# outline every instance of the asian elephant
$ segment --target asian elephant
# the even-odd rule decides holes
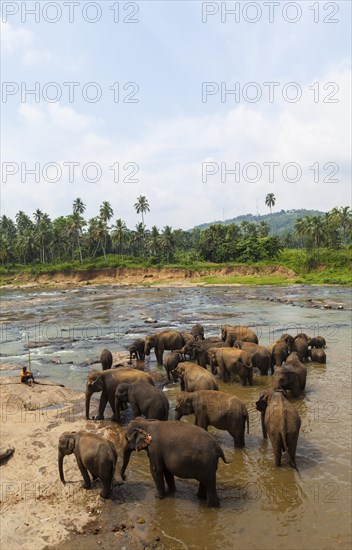
[[[256,407],[261,413],[262,432],[265,439],[269,435],[274,453],[276,466],[281,466],[281,462],[282,452],[286,452],[288,458],[291,465],[296,469],[296,461],[295,457],[297,444],[301,423],[299,415],[294,406],[286,399],[281,391],[271,391],[263,392],[256,403]]]
[[[162,391],[151,385],[144,382],[135,382],[131,383],[122,383],[117,386],[115,394],[115,407],[117,422],[120,422],[120,410],[121,406],[130,403],[133,416],[135,418],[142,415],[149,419],[167,420],[169,411],[169,401]]]
[[[326,355],[325,351],[321,348],[312,348],[310,351],[311,360],[314,362],[325,364],[326,362]]]
[[[219,457],[226,463],[227,462],[221,448],[215,440],[208,432],[201,428],[185,422],[171,421],[146,420],[141,418],[137,418],[129,423],[126,432],[126,442],[123,455],[123,463],[120,476],[125,480],[125,473],[132,452],[145,449],[148,455],[151,473],[157,489],[156,497],[162,499],[166,497],[165,480],[171,494],[176,491],[174,476],[189,479],[196,479],[199,483],[198,498],[206,499],[207,506],[218,507],[220,502],[216,490],[216,473]]]
[[[91,480],[89,474],[91,474],[94,482],[98,478],[102,481],[103,488],[100,494],[103,498],[110,498],[117,458],[117,452],[112,442],[98,435],[84,431],[76,432],[65,432],[60,436],[58,446],[58,466],[61,483],[65,483],[63,468],[63,462],[64,456],[74,453],[80,471],[83,477],[83,487],[87,489],[91,488]]]
[[[192,328],[190,332],[193,337],[197,340],[203,340],[205,339],[204,332],[204,327],[200,324],[196,323]]]
[[[271,365],[272,373],[275,367],[280,367],[284,363],[286,359],[289,354],[289,348],[288,344],[285,339],[281,338],[268,347],[271,357]]]
[[[291,352],[289,356],[287,358],[285,364],[286,367],[289,367],[294,368],[297,373],[299,378],[299,382],[300,390],[304,390],[306,386],[307,370],[307,369],[302,363],[299,358],[299,356],[297,352]]]
[[[104,349],[101,353],[100,357],[100,361],[102,366],[102,370],[107,370],[111,368],[112,367],[113,359],[112,353],[108,349]]]
[[[104,420],[104,412],[108,401],[115,417],[115,393],[117,385],[123,383],[127,383],[139,381],[144,381],[154,386],[153,380],[149,373],[126,367],[119,367],[121,368],[112,369],[105,371],[93,371],[88,374],[86,384],[85,400],[86,406],[86,419],[89,420],[89,416],[90,400],[93,393],[98,392],[102,392],[99,404],[99,411],[98,416],[94,419],[99,420]]]
[[[172,374],[180,378],[181,390],[191,392],[198,390],[218,390],[218,385],[212,374],[210,372],[196,364],[191,362],[180,362]]]
[[[221,336],[222,340],[229,344],[232,347],[236,341],[240,340],[248,342],[252,342],[258,344],[258,338],[254,331],[246,327],[242,326],[234,326],[229,324],[225,324],[221,326]]]
[[[291,349],[291,347],[294,341],[294,337],[291,335],[287,333],[284,333],[280,338],[280,340],[284,340],[287,344],[288,348],[289,353]]]
[[[198,364],[204,368],[206,368],[207,364],[210,364],[210,360],[208,354],[208,350],[212,347],[230,347],[228,344],[219,339],[209,339],[194,341],[188,341],[179,352],[190,356],[191,360],[195,360]]]
[[[167,377],[169,381],[172,381],[173,379],[172,375],[172,371],[176,368],[179,363],[184,361],[183,355],[179,352],[173,351],[174,352],[169,352],[166,356],[164,360],[164,367],[167,373]]]
[[[144,351],[146,356],[149,356],[151,349],[155,348],[155,353],[158,364],[163,365],[163,356],[164,350],[169,350],[173,351],[182,348],[185,342],[184,338],[179,331],[171,330],[166,330],[146,336],[145,341],[145,346]]]
[[[283,366],[279,367],[276,367],[274,373],[272,381],[272,388],[274,391],[285,390],[290,390],[293,396],[298,397],[301,391],[300,386],[300,382],[298,373],[295,368],[291,366]]]
[[[296,352],[298,355],[300,360],[303,361],[309,358],[310,354],[309,355],[308,342],[308,337],[303,333],[301,333],[294,338],[294,342],[291,344],[290,348],[290,352]]]
[[[312,348],[325,348],[326,346],[326,341],[324,337],[320,336],[315,336],[317,337],[308,338],[308,346],[310,346]]]
[[[213,373],[215,372],[215,368],[217,365],[220,378],[225,382],[234,382],[234,375],[238,375],[240,378],[243,386],[247,385],[247,383],[252,386],[253,384],[253,368],[251,359],[247,351],[234,348],[210,348],[208,352],[211,364],[211,368]]]
[[[129,362],[131,365],[133,357],[137,360],[144,360],[145,355],[144,354],[144,349],[145,343],[144,339],[140,338],[137,339],[136,338],[128,348],[128,350],[130,354],[130,360]]]
[[[249,342],[245,342],[238,340],[234,345],[234,347],[247,351],[251,359],[253,367],[255,367],[259,370],[261,375],[268,375],[269,369],[273,372],[271,361],[271,355],[268,349],[264,346]]]
[[[202,390],[193,392],[182,392],[177,395],[175,410],[175,420],[180,420],[184,415],[195,414],[195,424],[203,429],[207,430],[209,425],[221,430],[227,430],[234,439],[234,447],[244,447],[245,441],[244,437],[246,424],[247,422],[247,433],[249,433],[249,418],[247,409],[240,399],[225,392],[209,390]]]

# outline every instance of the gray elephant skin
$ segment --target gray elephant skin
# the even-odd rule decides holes
[[[157,361],[159,365],[163,365],[163,356],[164,350],[170,350],[172,351],[180,349],[184,345],[185,341],[184,337],[182,336],[181,332],[173,330],[166,330],[146,336],[145,341],[145,346],[144,350],[145,356],[149,356],[152,349],[154,348]]]
[[[101,354],[100,357],[100,361],[102,366],[102,370],[107,370],[111,368],[112,366],[113,361],[113,357],[111,351],[107,349],[104,349]]]
[[[169,412],[169,403],[167,398],[163,392],[155,387],[144,382],[135,382],[133,383],[122,383],[117,386],[115,396],[115,406],[117,422],[120,422],[120,410],[122,406],[128,403],[130,404],[133,417],[143,416],[149,419],[167,420]]]
[[[175,420],[179,420],[185,415],[195,414],[195,424],[203,429],[207,430],[209,425],[221,430],[227,430],[233,438],[235,448],[240,448],[245,446],[245,429],[247,423],[247,433],[249,433],[249,418],[247,409],[240,399],[222,391],[204,390],[192,392],[182,392],[177,395],[175,410]]]
[[[163,364],[166,371],[168,380],[171,381],[173,380],[172,371],[177,367],[179,363],[184,361],[183,354],[176,351],[172,351],[174,352],[169,352],[164,359],[164,363]]]
[[[281,391],[274,391],[272,390],[263,392],[256,403],[256,407],[261,413],[262,432],[265,439],[269,435],[274,453],[276,466],[281,466],[282,453],[286,452],[290,464],[296,469],[296,449],[301,423],[299,415],[294,406],[286,399]]]
[[[117,458],[117,452],[112,442],[95,434],[83,431],[77,432],[65,432],[60,436],[58,446],[58,466],[61,483],[65,483],[63,468],[63,460],[66,455],[74,454],[80,471],[83,478],[83,487],[87,489],[91,488],[91,480],[89,474],[90,473],[93,481],[99,478],[103,486],[100,496],[104,498],[110,498]]]
[[[174,493],[176,489],[174,476],[189,479],[196,479],[199,483],[198,498],[205,499],[207,506],[218,507],[220,502],[216,489],[216,472],[219,458],[226,462],[222,449],[211,435],[201,428],[185,422],[171,421],[146,420],[141,418],[137,418],[129,423],[126,432],[126,442],[123,455],[123,463],[120,476],[125,480],[125,473],[132,452],[146,450],[149,458],[151,474],[154,480],[157,490],[156,497],[162,499],[166,496],[165,480],[170,493]]]
[[[215,368],[217,365],[220,378],[225,382],[233,382],[235,375],[239,376],[244,387],[247,383],[252,386],[253,384],[253,369],[251,360],[249,355],[246,351],[235,348],[210,348],[208,352],[211,363],[212,372],[215,373]]]
[[[94,419],[99,420],[104,420],[104,412],[108,401],[116,419],[115,406],[115,394],[117,385],[121,383],[127,383],[131,382],[144,381],[154,386],[153,378],[147,373],[130,368],[124,367],[114,369],[110,369],[105,371],[93,371],[88,374],[86,384],[85,400],[86,402],[86,419],[89,420],[89,416],[90,402],[92,394],[96,392],[102,392],[100,399],[98,416]]]
[[[196,364],[191,362],[180,362],[173,372],[173,375],[179,377],[181,390],[190,392],[207,389],[212,390],[218,390],[218,385],[214,377],[210,372]]]
[[[264,346],[249,342],[237,341],[234,346],[247,352],[251,359],[253,367],[256,367],[259,371],[261,375],[268,375],[269,369],[273,372],[271,361],[271,355],[268,349]]]
[[[136,338],[128,348],[128,350],[130,354],[130,361],[129,359],[130,365],[132,362],[133,357],[137,360],[144,360],[145,355],[144,352],[145,343],[144,339],[140,338],[137,339]]]
[[[234,326],[229,324],[221,325],[221,339],[226,342],[232,347],[236,341],[240,340],[248,342],[252,342],[258,344],[258,338],[254,331],[253,331],[247,327],[241,326]]]

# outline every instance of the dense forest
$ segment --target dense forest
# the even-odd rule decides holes
[[[136,213],[141,215],[141,220],[133,229],[129,229],[121,218],[112,223],[114,212],[109,202],[103,202],[96,216],[88,220],[84,219],[85,205],[79,197],[73,202],[72,213],[52,219],[48,214],[37,209],[31,217],[22,211],[18,212],[13,220],[4,215],[0,219],[0,258],[2,265],[16,264],[29,265],[57,264],[74,261],[81,263],[101,257],[106,258],[108,254],[142,259],[150,265],[168,263],[201,261],[246,263],[275,259],[283,248],[299,248],[309,250],[319,258],[319,251],[323,247],[335,250],[351,246],[352,213],[349,207],[337,207],[322,215],[307,215],[303,217],[295,217],[293,231],[286,230],[278,236],[274,234],[271,223],[275,214],[269,215],[268,220],[264,219],[252,221],[244,219],[238,223],[212,224],[204,229],[197,227],[191,230],[174,229],[167,225],[161,230],[154,225],[149,229],[145,226],[145,215],[151,211],[146,197],[140,196],[134,206]],[[268,194],[270,210],[273,201]],[[286,214],[280,211],[281,218]],[[287,213],[289,217],[292,211]]]

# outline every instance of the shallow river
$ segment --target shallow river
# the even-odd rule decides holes
[[[267,345],[275,341],[283,332],[322,335],[327,339],[327,365],[308,364],[307,388],[303,398],[293,400],[303,421],[297,451],[298,474],[284,462],[281,468],[275,467],[270,443],[262,439],[259,414],[253,406],[261,390],[271,385],[270,377],[255,376],[253,387],[242,387],[238,384],[220,384],[220,389],[236,394],[245,402],[250,414],[250,434],[246,436],[246,448],[234,451],[231,437],[228,433],[210,428],[231,464],[227,465],[219,461],[217,480],[221,509],[208,509],[196,499],[196,483],[191,480],[178,480],[176,497],[159,501],[154,498],[154,489],[145,452],[132,455],[124,492],[124,502],[138,507],[141,502],[148,505],[148,518],[163,531],[170,542],[170,548],[205,549],[310,549],[350,548],[351,476],[351,290],[343,287],[294,286],[283,287],[144,288],[94,287],[86,288],[45,291],[5,290],[1,292],[1,354],[3,363],[28,364],[28,341],[49,344],[30,349],[30,366],[38,379],[59,381],[78,390],[84,391],[86,374],[91,368],[86,362],[96,358],[106,346],[113,351],[123,351],[134,338],[165,327],[187,330],[196,322],[204,324],[206,336],[219,336],[219,328],[222,323],[250,325],[257,333],[261,344]],[[180,388],[172,383],[166,390],[171,406],[170,418],[173,418],[174,399]],[[151,317],[159,321],[154,325],[145,324],[145,319]],[[156,363],[152,360],[149,368],[156,369]],[[331,304],[331,309],[324,309],[324,304]],[[14,374],[5,370],[1,374]]]

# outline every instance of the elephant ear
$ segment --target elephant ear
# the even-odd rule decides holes
[[[144,431],[144,430],[138,428],[136,429],[135,440],[135,450],[138,452],[148,447],[153,439],[151,435]]]

